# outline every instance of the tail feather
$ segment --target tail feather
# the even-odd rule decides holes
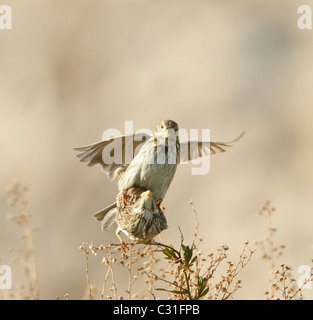
[[[116,209],[117,205],[115,201],[114,203],[103,209],[94,214],[94,217],[99,221],[101,221],[101,230],[104,232],[111,227],[111,225],[115,222],[117,207]]]
[[[117,208],[113,208],[105,215],[101,223],[101,228],[102,232],[104,232],[110,228],[115,221]]]
[[[107,207],[97,212],[93,215],[97,220],[102,221],[108,212],[113,209],[116,208],[117,205],[115,201],[114,203],[113,203]]]

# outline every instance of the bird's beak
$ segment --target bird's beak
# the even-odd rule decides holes
[[[157,135],[158,136],[167,138],[169,134],[167,129],[158,129],[156,133]]]
[[[145,196],[146,197],[152,197],[152,193],[149,191],[148,191]]]
[[[164,132],[164,136],[167,138],[169,138],[176,135],[175,131],[173,131],[175,130],[171,128],[169,129],[165,129]]]
[[[157,133],[156,134],[157,136],[168,139],[170,137],[174,134],[175,136],[175,131],[172,129],[171,128],[169,129],[165,128],[167,129],[158,129]]]

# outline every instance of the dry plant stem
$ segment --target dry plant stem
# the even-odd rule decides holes
[[[116,285],[115,278],[113,270],[112,265],[110,265],[110,271],[111,273],[112,285],[113,294],[115,301],[117,298],[116,290],[117,291]],[[112,253],[110,249],[109,252],[109,260],[112,261]],[[111,246],[111,245],[112,244],[108,245]]]
[[[85,266],[86,274],[87,286],[89,295],[89,299],[92,300],[93,300],[92,295],[91,287],[90,283],[89,272],[89,263],[88,258],[89,252],[87,251],[84,252],[85,256]]]
[[[268,211],[268,213],[266,217],[268,219],[267,220],[268,240],[270,253],[269,258],[270,256],[269,263],[269,291],[271,294],[271,300],[274,296],[274,290],[273,286],[274,280],[274,263],[273,259],[274,255],[274,246],[272,222],[271,215],[271,211]]]
[[[237,263],[235,267],[232,271],[230,276],[231,276],[233,280],[239,273],[248,263],[251,259],[251,257],[254,252],[252,251],[250,251],[248,258],[244,258],[246,257],[244,256],[247,246],[248,243],[246,242],[242,252]],[[234,290],[235,291],[230,292],[228,291],[231,283],[231,281],[227,281],[226,289],[222,297],[222,300],[227,300],[234,292],[238,290],[239,287],[236,286]]]
[[[228,245],[222,245],[211,253],[205,253],[198,249],[198,230],[196,226],[191,245],[184,244],[184,237],[180,229],[180,244],[175,249],[172,245],[153,241],[146,244],[138,243],[128,243],[126,247],[128,251],[127,257],[121,255],[121,244],[110,244],[109,247],[104,247],[107,253],[105,261],[108,268],[102,290],[102,299],[104,296],[105,284],[109,276],[112,280],[113,285],[109,299],[116,298],[116,287],[112,265],[116,260],[128,273],[128,283],[127,287],[128,299],[132,297],[133,283],[141,275],[145,275],[146,292],[155,299],[160,297],[154,293],[158,291],[166,292],[169,299],[219,299],[226,300],[234,297],[234,293],[241,288],[241,281],[238,276],[251,260],[253,252],[249,247],[246,240],[240,255],[234,263],[228,260]],[[272,215],[275,209],[267,202],[260,211],[260,215],[266,217],[266,238],[260,242],[264,253],[263,257],[267,260],[269,272],[268,280],[270,285],[269,290],[266,294],[267,299],[282,299],[289,300],[302,297],[303,286],[313,279],[313,273],[301,288],[296,287],[296,280],[291,277],[291,267],[281,264],[279,269],[275,271],[276,259],[281,256],[284,245],[276,246],[274,237],[276,230],[272,225]],[[156,270],[156,266],[161,260],[156,257],[160,254],[166,261],[166,267],[162,266]],[[162,288],[155,288],[162,281]],[[137,275],[134,268],[139,264]],[[134,297],[139,297],[135,293]]]
[[[246,249],[248,243],[247,241],[237,263],[233,264],[229,261],[229,265],[225,276],[221,275],[221,279],[216,282],[213,276],[221,263],[225,262],[228,246],[222,246],[218,248],[216,254],[210,254],[203,256],[203,253],[197,249],[183,244],[183,237],[182,233],[180,247],[175,250],[174,246],[152,241],[148,244],[134,243],[127,244],[127,262],[124,256],[120,254],[120,244],[110,244],[106,247],[102,245],[98,248],[92,245],[84,245],[87,251],[95,255],[101,246],[105,253],[102,261],[108,268],[102,286],[101,300],[105,294],[107,280],[110,278],[113,285],[109,299],[117,299],[116,290],[115,279],[112,266],[116,261],[128,271],[128,283],[126,291],[128,295],[129,300],[132,296],[133,283],[139,279],[139,276],[145,274],[146,278],[147,292],[155,299],[159,298],[152,290],[167,292],[169,299],[188,299],[192,300],[205,299],[229,299],[240,288],[237,276],[250,260],[252,253],[248,254]],[[167,259],[166,268],[160,267],[156,270],[155,268],[159,261],[166,261],[157,259],[156,254],[163,254],[163,258]],[[166,285],[162,288],[155,288],[154,284],[160,280]],[[137,265],[138,275],[133,269]],[[138,262],[143,264],[138,266]]]
[[[101,296],[101,300],[104,300],[104,295],[106,288],[106,283],[109,277],[111,266],[108,267],[108,268],[103,282]]]
[[[272,213],[273,213],[275,209],[271,207],[270,203],[268,200],[261,209],[258,214],[265,217],[267,222],[267,234],[266,239],[264,242],[264,246],[267,242],[268,250],[265,254],[268,261],[269,283],[269,287],[268,291],[269,295],[269,299],[273,299],[274,297],[274,292],[275,288],[274,283],[274,230],[272,226]]]
[[[95,256],[99,250],[104,250],[104,256],[102,260],[107,267],[102,285],[102,289],[100,299],[104,299],[108,279],[112,283],[110,299],[124,298],[117,296],[117,288],[113,269],[113,265],[116,261],[128,271],[128,284],[127,289],[128,299],[131,299],[131,291],[134,291],[133,284],[139,276],[144,274],[148,277],[145,282],[148,287],[146,291],[155,299],[160,298],[154,294],[153,290],[160,290],[167,293],[169,299],[227,299],[232,298],[234,293],[241,287],[237,277],[249,262],[254,251],[247,249],[247,240],[236,264],[227,260],[227,246],[221,246],[215,253],[205,254],[197,248],[198,226],[197,213],[191,201],[191,204],[195,217],[196,225],[191,245],[184,245],[184,237],[180,229],[180,246],[176,249],[171,245],[153,241],[142,245],[138,248],[139,243],[128,243],[126,247],[129,251],[127,256],[121,254],[121,244],[112,244],[96,247],[91,244],[83,243],[79,248],[83,250],[85,257],[85,268],[87,284],[87,294],[90,300],[96,299],[97,294],[90,282],[90,263],[89,259],[90,253]],[[272,227],[272,215],[275,209],[267,202],[258,213],[266,218],[267,226],[267,238],[261,242],[264,250],[264,257],[268,260],[269,274],[269,290],[266,294],[268,299],[279,298],[290,300],[298,298],[303,299],[302,293],[304,286],[313,280],[313,268],[309,277],[305,280],[301,287],[296,287],[296,280],[291,277],[291,267],[281,264],[279,270],[273,271],[277,264],[276,259],[282,254],[278,249],[285,248],[275,246],[274,236],[276,229]],[[22,239],[26,246],[26,250],[16,251],[17,262],[27,273],[29,283],[29,294],[21,285],[21,289],[13,294],[8,293],[9,297],[28,299],[39,299],[38,279],[34,254],[33,231],[31,224],[31,217],[28,212],[28,204],[24,197],[26,189],[16,183],[9,186],[10,204],[18,206],[18,215],[10,217],[23,231]],[[155,269],[160,260],[156,256],[161,253],[166,260],[166,268]],[[226,272],[222,270],[220,278],[216,276],[217,270],[221,271],[226,261],[228,265]],[[156,289],[154,285],[161,280],[166,288]],[[0,299],[5,299],[4,292],[0,292]],[[134,269],[139,264],[137,275]],[[68,299],[70,295],[66,294],[63,298]]]
[[[29,223],[24,223],[26,224],[23,224],[24,233],[24,237],[23,237],[26,244],[26,255],[28,259],[30,277],[31,289],[33,293],[33,298],[36,300],[40,299],[39,298],[39,293],[38,278],[36,265],[34,252],[33,237],[32,235],[33,233]],[[28,218],[28,215],[26,209],[26,205],[25,207],[21,209],[21,214]]]
[[[214,259],[215,262],[212,264],[211,264],[210,268],[209,279],[212,278],[213,278],[213,276],[218,267],[223,260],[224,258],[220,253],[219,256]],[[212,271],[211,269],[212,267]]]
[[[298,294],[301,294],[303,289],[306,284],[312,281],[313,281],[313,267],[311,270],[311,274],[309,278],[304,281],[302,286],[296,291],[295,292],[293,295],[291,295],[289,299],[291,300],[295,298]],[[312,261],[313,263],[313,260]]]
[[[269,271],[269,290],[265,293],[267,300],[278,299],[291,300],[297,298],[303,299],[302,293],[304,285],[309,282],[305,281],[304,283],[300,288],[296,287],[295,280],[292,276],[291,272],[292,268],[288,266],[283,263],[280,264],[280,268],[274,272],[275,265],[277,265],[276,259],[282,255],[282,249],[284,249],[284,245],[278,246],[274,244],[274,236],[276,229],[272,227],[272,216],[276,209],[272,207],[268,200],[260,209],[258,214],[266,218],[267,222],[267,235],[265,240],[258,242],[264,252],[263,257],[268,261]],[[307,281],[311,281],[313,277],[312,273]]]
[[[181,290],[183,290],[185,289],[177,284],[172,284],[174,283],[166,279],[161,278],[156,275],[154,275],[154,278],[157,280],[159,280],[163,282],[172,285],[170,286],[175,286],[177,288]],[[144,273],[148,276],[146,277],[151,277],[151,275],[145,271]]]
[[[36,300],[40,300],[39,291],[39,284],[37,271],[34,251],[33,236],[34,231],[31,226],[31,222],[32,218],[30,214],[29,215],[27,209],[28,203],[25,197],[25,193],[28,189],[24,187],[21,187],[19,183],[15,182],[8,187],[9,198],[9,202],[12,206],[19,205],[19,209],[18,215],[10,217],[18,226],[22,228],[23,232],[22,239],[26,245],[26,249],[25,260],[19,260],[19,263],[24,266],[27,271],[29,275],[30,281],[30,291],[32,296],[31,298]]]
[[[281,265],[283,277],[282,278],[282,282],[283,286],[282,295],[284,299],[287,299],[287,291],[286,293],[287,289],[286,285],[285,266],[283,265]]]
[[[190,199],[189,204],[192,208],[194,214],[195,220],[195,229],[194,236],[192,242],[192,247],[196,246],[195,245],[195,242],[198,236],[199,225],[198,216],[197,212],[195,208],[192,199],[191,201]]]
[[[91,249],[91,252],[94,252],[92,244],[88,245],[88,243],[83,242],[79,248],[79,249],[83,251],[85,258],[85,270],[87,285],[87,289],[90,301],[91,299],[92,301],[92,293],[90,281],[89,274],[89,259],[88,257]]]
[[[129,243],[130,250],[129,248],[130,252],[129,253],[129,261],[127,265],[128,271],[129,280],[128,285],[128,291],[127,289],[128,296],[128,300],[130,300],[131,296],[131,287],[133,282],[132,275],[132,268],[131,270],[132,264],[132,248]]]

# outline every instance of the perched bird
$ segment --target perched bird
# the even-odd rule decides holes
[[[120,177],[118,184],[122,205],[126,205],[125,201],[124,191],[132,187],[139,187],[152,192],[158,205],[161,203],[171,183],[179,163],[216,153],[225,151],[225,148],[230,146],[242,137],[243,133],[235,140],[227,142],[193,141],[179,142],[178,125],[174,120],[163,120],[157,127],[152,136],[145,133],[116,137],[87,146],[73,149],[80,152],[78,156],[82,162],[88,162],[88,166],[92,166],[96,164],[100,164],[104,172],[112,179]],[[101,210],[94,215],[96,219],[103,221],[101,230],[105,231],[115,220],[117,201],[109,206]],[[121,150],[113,151],[121,153],[115,156],[123,161],[108,163],[104,160],[107,156],[104,151],[109,144],[114,142],[121,145]],[[130,156],[134,156],[129,164],[124,160],[129,158]]]
[[[131,240],[143,242],[145,243],[149,241],[164,230],[168,228],[166,219],[164,213],[156,203],[155,199],[151,191],[142,189],[142,188],[133,187],[124,191],[124,195],[126,199],[126,205],[124,206],[123,200],[119,195],[117,198],[117,203],[116,222],[118,226],[116,234],[120,240],[123,249],[125,245],[120,236],[120,232],[122,232],[128,236]]]

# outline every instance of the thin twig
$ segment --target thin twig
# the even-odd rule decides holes
[[[89,274],[89,265],[88,258],[89,252],[87,251],[83,252],[85,253],[85,266],[86,274],[87,286],[90,300],[93,300],[92,295],[91,287],[90,283]]]
[[[195,208],[192,199],[191,201],[190,199],[189,204],[192,208],[194,214],[195,220],[195,227],[194,236],[192,242],[192,247],[195,247],[195,242],[198,236],[199,226],[198,216],[197,212]]]

